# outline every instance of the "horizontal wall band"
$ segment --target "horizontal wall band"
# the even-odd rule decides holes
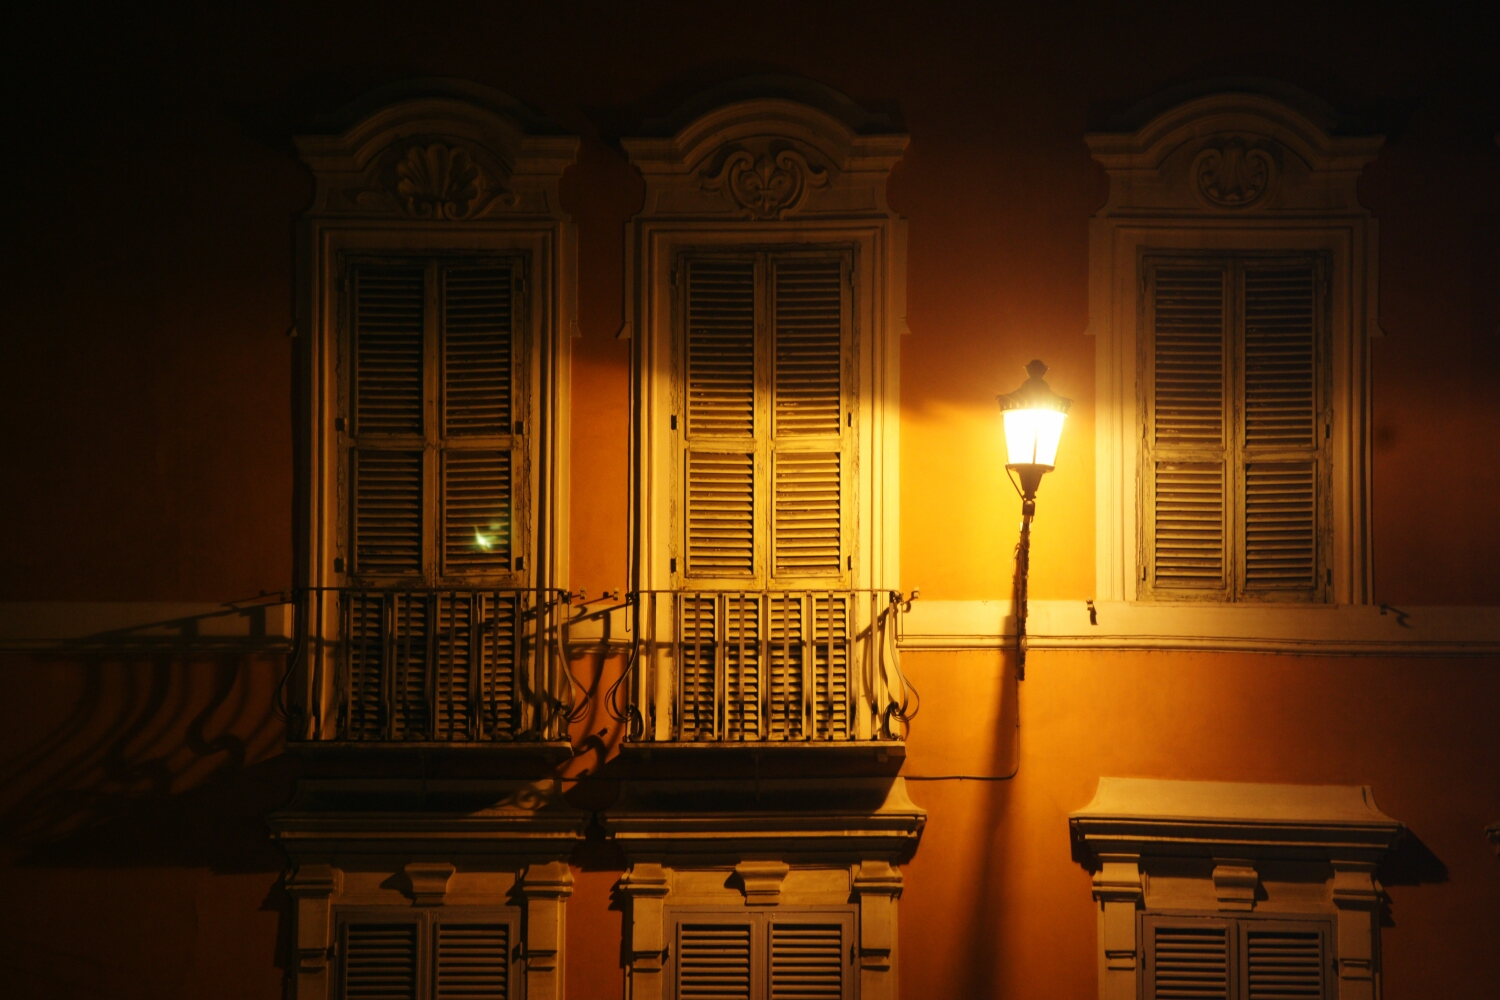
[[[1127,650],[1182,650],[1334,654],[1457,656],[1500,655],[1500,606],[1196,606],[1099,602],[1072,600],[1029,601],[1028,644],[1030,649]],[[293,634],[292,607],[283,603],[231,608],[220,604],[177,602],[0,602],[0,649],[15,650],[124,645],[249,646],[275,647],[289,643]],[[1009,648],[1014,642],[1013,606],[1010,601],[942,601],[922,599],[901,617],[899,644],[903,651],[959,651]],[[633,641],[625,608],[601,609],[594,605],[568,629],[570,643],[579,653],[590,647],[624,648]]]
[[[1035,600],[1028,602],[1027,639],[1029,649],[1178,650],[1336,654],[1464,656],[1500,654],[1500,607],[1428,606],[1401,608],[1373,605],[1361,606],[1177,605],[1118,602],[1092,602],[1072,600]],[[902,619],[899,647],[910,652],[1007,648],[1015,642],[1014,608],[1011,601],[918,601]]]

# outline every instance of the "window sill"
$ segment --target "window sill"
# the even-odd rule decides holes
[[[1274,605],[1243,606],[1094,602],[1092,615],[1088,602],[1079,600],[1034,600],[1028,603],[1027,640],[1029,649],[1184,650],[1328,654],[1463,656],[1500,654],[1500,607],[1414,606],[1399,608],[1377,605],[1302,606]],[[930,651],[1002,648],[1014,643],[1014,613],[1011,601],[919,601],[902,617],[899,644],[903,651]]]

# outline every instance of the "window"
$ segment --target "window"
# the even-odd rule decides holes
[[[447,909],[423,911],[372,910],[341,913],[337,944],[339,951],[339,997],[346,1000],[510,1000],[511,984],[523,976],[519,955],[516,918],[510,911],[471,908],[458,912]]]
[[[1370,615],[1293,614],[1291,605],[1368,605],[1372,599],[1368,378],[1371,338],[1379,336],[1377,223],[1359,203],[1355,184],[1382,144],[1382,136],[1332,135],[1328,110],[1304,95],[1209,91],[1165,110],[1154,100],[1120,117],[1118,131],[1090,134],[1086,141],[1109,177],[1110,197],[1090,222],[1089,334],[1096,338],[1096,601],[1099,623],[1126,645],[1172,640],[1183,648],[1292,650],[1356,647],[1369,639]]]
[[[566,395],[576,273],[572,225],[556,206],[559,177],[576,154],[576,137],[526,134],[520,123],[537,121],[504,95],[443,81],[415,81],[358,103],[337,133],[298,137],[299,150],[317,179],[318,193],[301,227],[302,281],[298,333],[302,370],[305,485],[299,633],[309,637],[288,688],[294,740],[466,742],[564,739],[571,686],[552,664],[559,596],[566,585]]]
[[[1319,1000],[1332,997],[1337,980],[1330,952],[1331,923],[1326,920],[1265,919],[1246,917],[1210,917],[1145,913],[1141,917],[1145,957],[1142,975],[1144,1000],[1173,1000],[1185,997],[1220,1000]]]
[[[1329,540],[1331,411],[1328,386],[1325,258],[1318,255],[1152,255],[1143,260],[1146,307],[1141,342],[1139,411],[1143,422],[1140,486],[1141,597],[1152,599],[1327,601],[1331,586]]]
[[[897,586],[897,411],[900,334],[904,325],[904,223],[885,206],[885,182],[907,139],[842,119],[853,106],[843,97],[816,107],[781,98],[754,98],[725,104],[687,123],[674,137],[622,140],[647,183],[646,209],[630,223],[626,331],[635,340],[632,555],[633,639],[640,644],[628,683],[630,741],[826,740],[831,743],[900,739],[902,685],[896,666],[876,662],[890,588]]]
[[[855,992],[852,912],[794,912],[694,911],[682,910],[673,914],[669,964],[670,1000],[774,1000],[778,998],[853,1000]]]

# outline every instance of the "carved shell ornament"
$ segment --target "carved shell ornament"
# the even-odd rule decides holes
[[[1267,150],[1255,147],[1240,139],[1231,139],[1205,148],[1194,158],[1192,174],[1199,191],[1208,202],[1224,208],[1246,208],[1263,199],[1273,186],[1277,177],[1277,162]]]
[[[426,219],[462,219],[471,214],[484,198],[488,181],[484,172],[464,148],[435,144],[411,147],[395,167],[398,179],[395,192],[400,203],[411,216]]]
[[[827,171],[811,165],[800,153],[788,150],[756,156],[744,149],[729,154],[717,175],[704,177],[705,190],[724,190],[735,203],[757,220],[777,219],[799,205],[809,187],[822,187],[828,183]]]

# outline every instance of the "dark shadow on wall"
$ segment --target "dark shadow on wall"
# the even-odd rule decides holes
[[[0,712],[0,841],[18,865],[53,867],[203,867],[218,873],[280,873],[285,861],[267,837],[262,817],[290,797],[293,765],[282,753],[284,727],[274,708],[286,664],[286,642],[265,629],[265,611],[231,611],[103,633],[30,651],[1,654],[8,693]]]

